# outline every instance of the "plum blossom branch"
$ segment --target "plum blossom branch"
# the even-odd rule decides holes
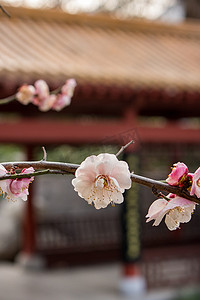
[[[31,178],[34,174],[34,178],[35,176],[39,176],[49,174],[57,174],[62,175],[66,174],[65,172],[57,170],[58,171],[52,170],[47,169],[47,170],[36,171],[33,173],[28,173],[24,174],[20,173],[18,174],[7,174],[3,176],[0,177],[0,181],[10,179],[14,179]]]
[[[58,162],[52,162],[46,161],[40,160],[42,161],[36,161],[18,162],[6,162],[1,164],[8,170],[14,169],[18,169],[20,170],[25,168],[32,167],[36,170],[46,170],[46,169],[54,171],[62,171],[64,175],[65,174],[74,174],[76,170],[79,166],[78,164],[74,164]]]
[[[174,164],[171,172],[166,180],[166,181],[172,188],[172,193],[167,194],[167,197],[162,195],[162,193],[157,193],[156,186],[153,186],[152,191],[156,194],[159,199],[155,200],[151,205],[146,216],[147,220],[145,221],[148,222],[154,220],[153,226],[158,226],[165,216],[165,223],[169,230],[175,230],[180,227],[180,224],[189,222],[194,211],[196,207],[196,203],[199,203],[200,193],[200,167],[193,173],[189,173],[188,167],[182,162],[177,162],[179,163]],[[180,192],[186,193],[189,192],[190,196],[196,195],[197,198],[195,202],[190,199],[186,198],[186,196],[182,197],[177,190],[173,194],[173,187],[180,189]]]
[[[22,178],[29,178],[33,176],[38,176],[48,174],[58,174],[65,175],[70,174],[74,174],[80,165],[67,163],[58,162],[36,161],[28,161],[26,162],[7,162],[1,164],[8,170],[17,169],[21,170],[25,168],[33,167],[37,171],[33,173],[27,174],[15,174],[0,176],[0,180]],[[131,173],[130,177],[133,182],[158,190],[167,192],[172,193],[189,200],[194,202],[200,204],[200,199],[195,196],[196,195],[191,196],[187,191],[185,191],[180,187],[170,185],[166,183],[149,178],[145,177],[132,173]]]
[[[74,90],[76,86],[76,81],[73,79],[68,79],[63,86],[58,88],[53,91],[49,92],[49,87],[44,80],[37,80],[34,85],[30,85],[24,84],[19,88],[17,93],[4,99],[0,99],[0,105],[7,104],[15,100],[19,101],[21,104],[26,105],[30,103],[34,104],[34,105],[38,106],[39,110],[45,112],[51,109],[56,111],[60,111],[65,107],[71,105],[71,99],[74,93]]]
[[[149,188],[163,191],[175,194],[186,199],[193,201],[199,204],[200,204],[200,199],[199,199],[195,196],[191,196],[188,192],[184,191],[181,187],[173,186],[170,185],[166,183],[148,178],[134,174],[132,172],[131,177],[132,181],[139,184],[149,187]]]

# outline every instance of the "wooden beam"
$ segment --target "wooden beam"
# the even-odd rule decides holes
[[[61,144],[65,143],[78,145],[81,144],[89,144],[93,143],[100,144],[107,144],[111,143],[116,144],[122,144],[133,139],[143,143],[149,142],[156,143],[172,143],[176,142],[183,143],[200,143],[200,129],[181,128],[178,124],[171,125],[169,124],[164,127],[152,127],[136,125],[133,121],[127,121],[123,120],[117,121],[61,121],[42,120],[32,119],[29,119],[17,122],[5,122],[1,123],[0,140],[1,143],[14,143],[39,145],[54,144]]]

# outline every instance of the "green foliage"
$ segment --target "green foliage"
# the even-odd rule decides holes
[[[199,300],[200,298],[200,291],[185,291],[184,293],[182,292],[180,296],[178,296],[174,299],[172,300]]]
[[[24,149],[23,147],[17,145],[7,144],[1,144],[0,147],[0,162],[17,161],[21,160],[25,160],[26,159]]]

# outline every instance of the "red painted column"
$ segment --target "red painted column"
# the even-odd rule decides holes
[[[34,186],[33,188],[34,181],[30,184],[29,189],[29,193],[27,202],[25,203],[24,216],[23,228],[22,235],[23,233],[22,240],[23,238],[22,244],[22,248],[21,252],[16,259],[19,264],[26,268],[33,269],[38,269],[44,266],[44,262],[43,259],[36,254],[36,227],[35,216],[33,200],[34,198]],[[29,161],[33,160],[33,147],[31,146],[27,146],[27,160]]]
[[[29,189],[29,194],[28,199],[26,203],[24,215],[24,229],[23,234],[24,232],[23,239],[23,247],[22,252],[29,255],[33,255],[35,251],[36,246],[35,235],[35,218],[33,204],[33,198],[34,194],[33,193],[33,189],[34,181],[30,184]],[[29,146],[27,146],[27,160],[29,161],[33,160],[33,147]]]
[[[123,276],[128,277],[141,276],[141,269],[139,265],[136,264],[138,263],[124,263],[123,268]]]

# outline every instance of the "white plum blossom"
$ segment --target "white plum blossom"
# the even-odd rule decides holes
[[[35,90],[34,86],[30,85],[28,85],[24,84],[26,85],[22,85],[19,89],[16,95],[17,100],[22,104],[26,105],[32,102],[33,98],[35,94]]]
[[[80,197],[83,198],[90,204],[94,203],[95,208],[98,209],[107,207],[111,203],[122,203],[124,199],[122,194],[125,190],[130,188],[131,186],[130,172],[128,166],[128,164],[124,161],[119,161],[115,155],[113,154],[104,153],[97,156],[93,155],[85,159],[75,173],[76,178],[72,180],[72,184]]]
[[[165,215],[165,222],[169,230],[175,230],[180,227],[180,223],[186,223],[190,221],[191,217],[191,215],[195,209],[196,203],[193,202],[186,199],[173,194],[169,194],[167,197],[171,199],[168,201],[164,199],[158,199],[152,203],[150,207],[149,208],[148,213],[146,216],[148,219],[145,221],[148,222],[155,219],[153,226],[158,226],[162,220]]]

